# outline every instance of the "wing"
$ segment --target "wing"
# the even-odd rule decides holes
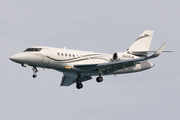
[[[63,75],[60,86],[69,86],[75,83],[77,78],[77,75],[76,74],[64,73],[63,74]],[[82,82],[92,79],[92,77],[90,76],[81,76],[81,82]]]
[[[92,71],[93,69],[96,70],[98,69],[100,74],[104,75],[102,74],[104,74],[103,71],[104,70],[108,71],[108,73],[110,73],[120,69],[132,66],[137,62],[146,60],[154,58],[159,56],[162,52],[166,44],[165,42],[153,55],[147,57],[143,57],[135,59],[126,60],[113,62],[98,64],[94,64],[78,65],[74,65],[74,67],[76,67],[80,69],[84,69],[89,70],[89,68],[90,66]]]
[[[82,70],[93,71],[98,68],[97,65],[99,64],[83,64],[79,65],[75,65],[73,66]]]

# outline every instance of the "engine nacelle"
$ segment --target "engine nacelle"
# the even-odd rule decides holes
[[[117,52],[113,54],[113,61],[127,60],[130,59],[139,58],[139,57],[129,54],[125,53]]]

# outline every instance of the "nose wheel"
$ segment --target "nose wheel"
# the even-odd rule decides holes
[[[38,71],[36,67],[34,65],[32,68],[33,72],[33,76],[31,77],[36,78],[37,76],[35,73],[39,72]]]
[[[32,77],[35,78],[38,76],[35,74],[34,73]]]

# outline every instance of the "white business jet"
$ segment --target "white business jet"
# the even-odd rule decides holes
[[[99,53],[82,51],[66,49],[57,48],[51,47],[42,47],[40,46],[27,48],[24,52],[11,56],[10,59],[11,60],[22,65],[24,67],[28,66],[32,66],[33,70],[33,78],[37,77],[36,73],[38,72],[37,67],[52,69],[63,72],[63,75],[60,86],[69,86],[75,83],[78,90],[84,87],[82,83],[93,78],[90,76],[98,76],[96,79],[97,82],[103,82],[103,77],[101,76],[108,75],[113,75],[126,73],[130,73],[142,71],[153,67],[155,65],[148,61],[148,60],[159,56],[163,50],[166,44],[165,42],[157,51],[149,51],[150,46],[154,31],[149,30],[145,30],[136,41],[124,52],[117,52],[112,55],[108,54]],[[150,57],[149,54],[153,54]]]

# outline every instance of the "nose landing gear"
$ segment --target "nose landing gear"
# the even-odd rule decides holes
[[[35,73],[39,72],[38,71],[36,67],[34,65],[32,68],[33,72],[33,76],[31,77],[36,78],[37,76]]]
[[[35,74],[34,73],[32,77],[35,78],[38,76]]]

